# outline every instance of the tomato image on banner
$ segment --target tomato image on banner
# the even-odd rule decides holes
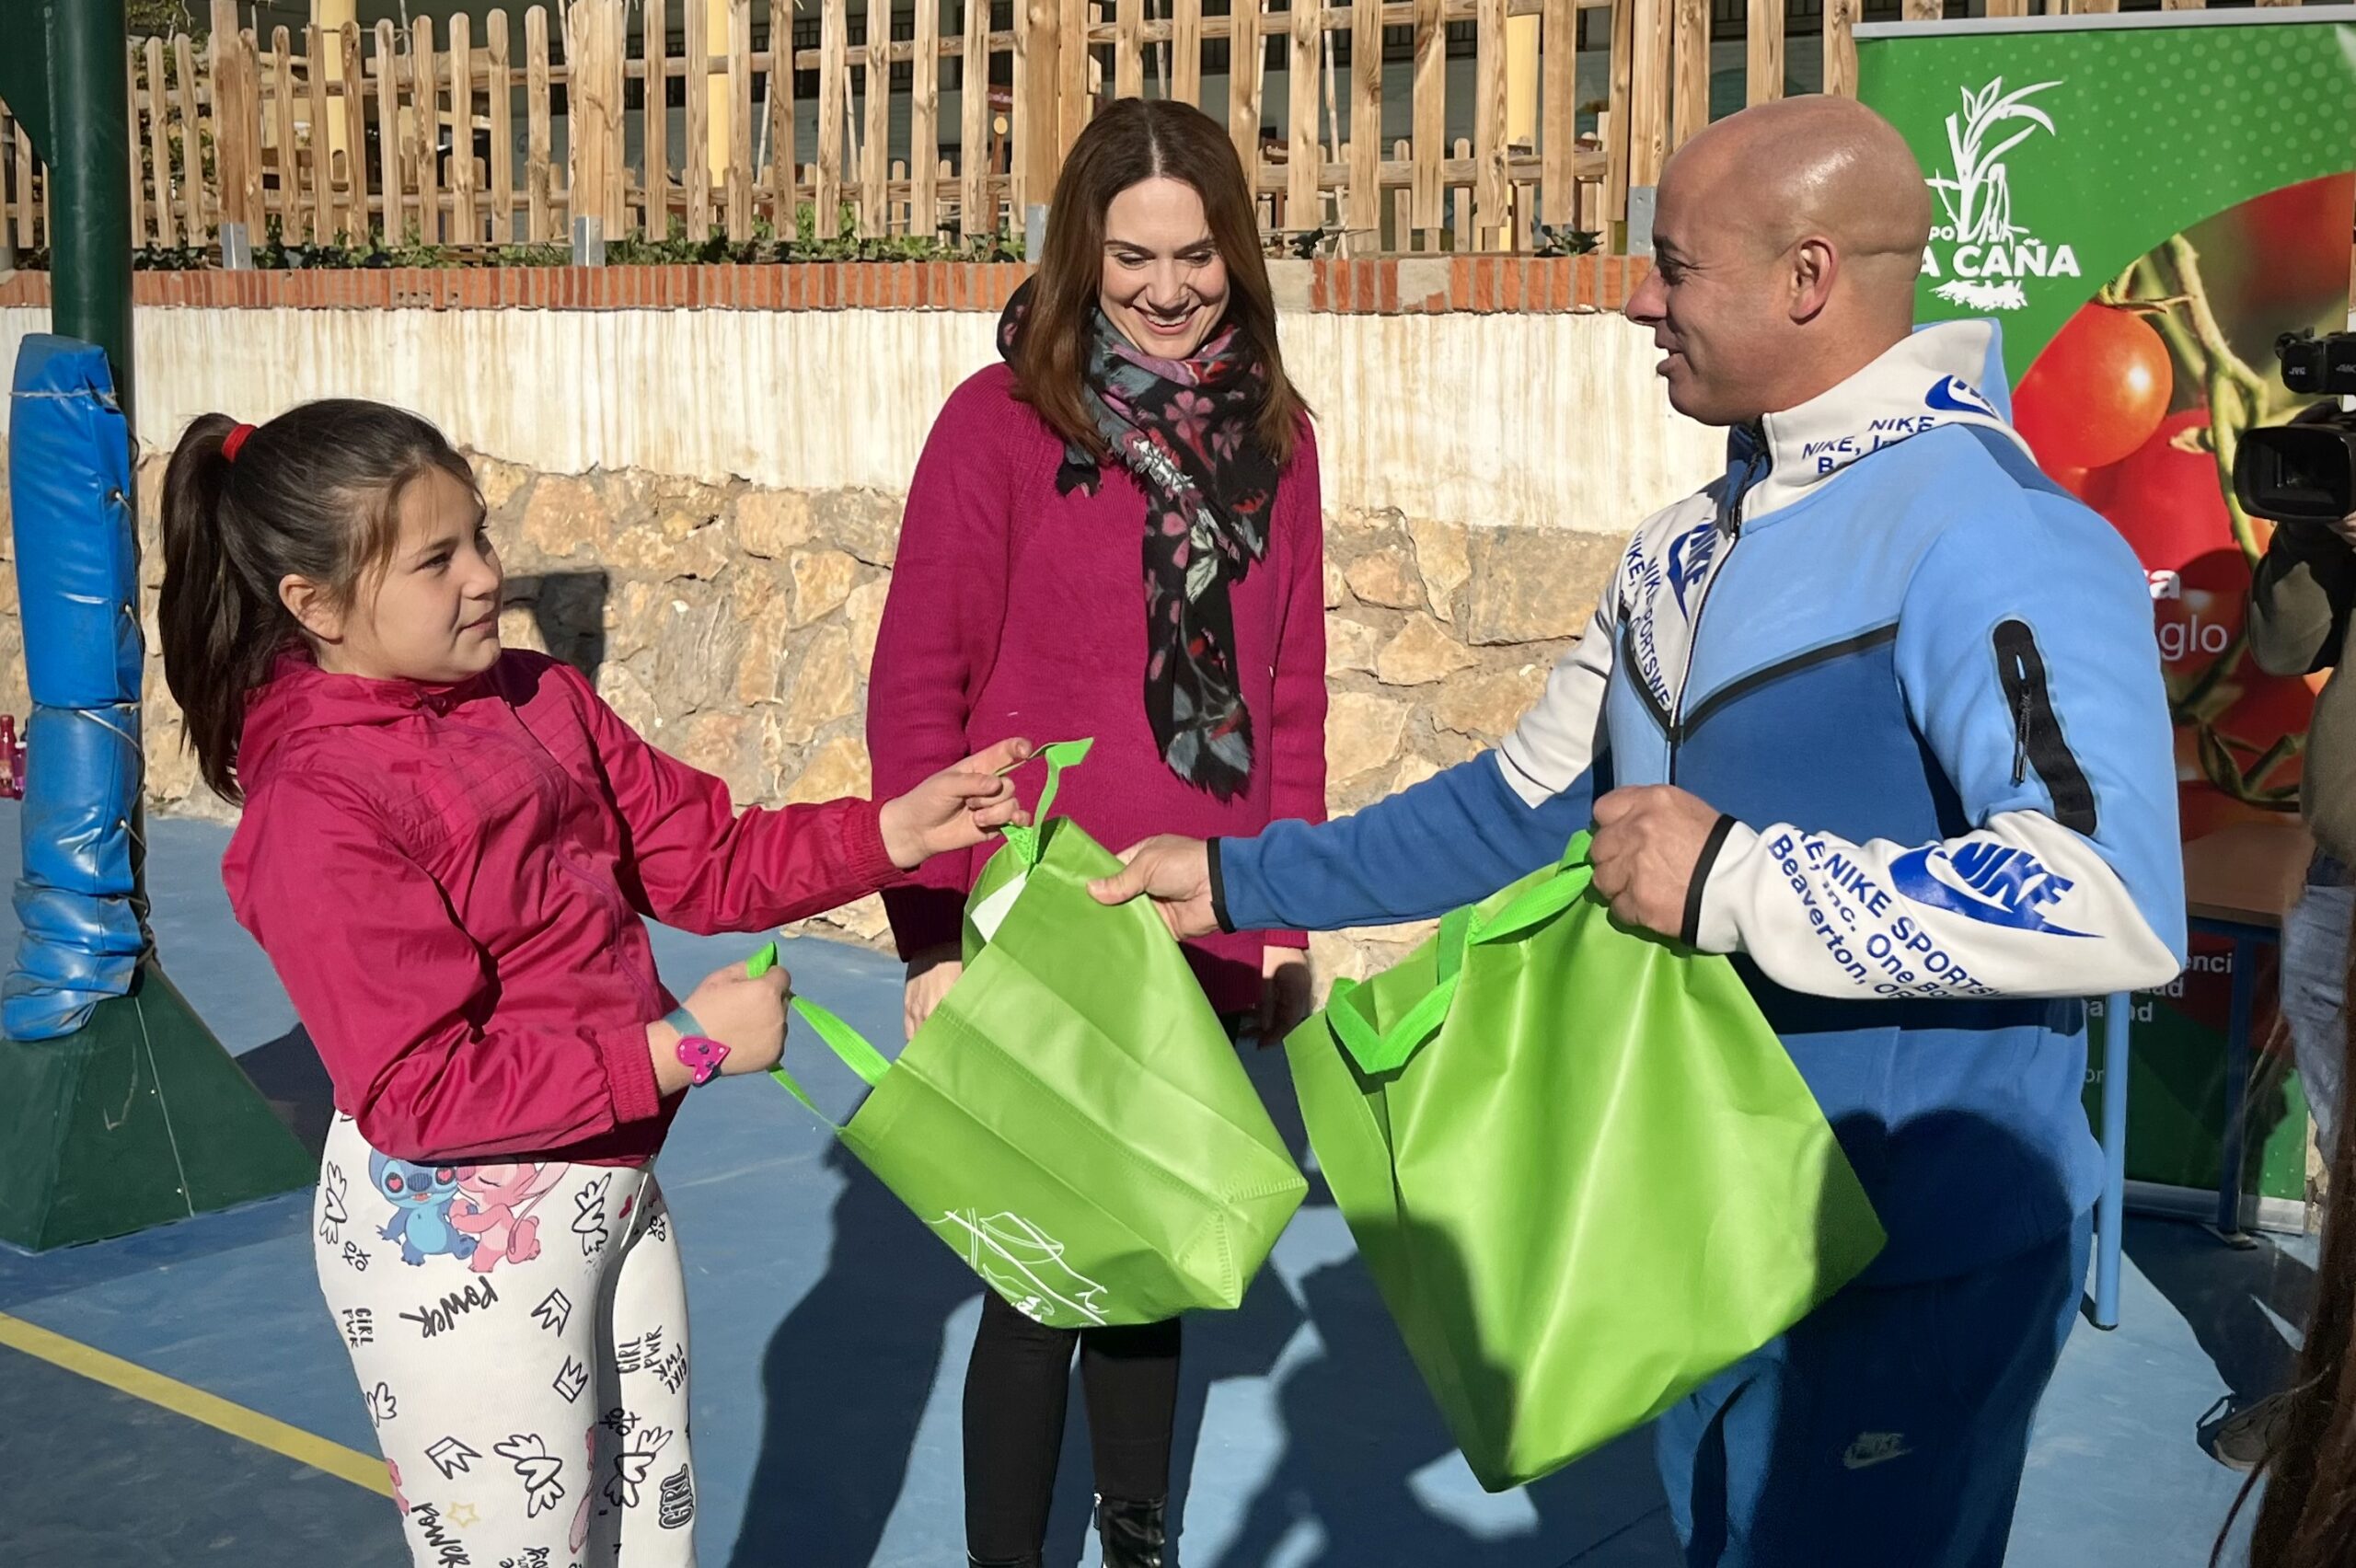
[[[2017,391],[2015,423],[2050,473],[2079,475],[2117,463],[2141,448],[2168,412],[2173,384],[2167,348],[2157,333],[2135,313],[2101,305],[2091,305],[2079,311],[2038,360]]]
[[[2015,397],[2015,423],[2050,474],[2108,519],[2134,548],[2151,583],[2155,628],[2176,722],[2183,836],[2189,844],[2237,822],[2277,820],[2297,809],[2301,748],[2314,695],[2306,679],[2267,674],[2248,651],[2245,626],[2251,574],[2271,535],[2270,524],[2242,513],[2230,497],[2231,452],[2244,429],[2287,417],[2301,406],[2273,374],[2272,340],[2283,330],[2327,325],[2346,311],[2350,236],[2356,234],[2356,181],[2338,175],[2265,193],[2191,227],[2141,258],[2078,310],[2030,365]],[[2338,255],[2338,272],[2298,253],[2297,246]]]

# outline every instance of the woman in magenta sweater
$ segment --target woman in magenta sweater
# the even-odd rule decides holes
[[[889,794],[1000,737],[1095,738],[1091,760],[1066,779],[1057,810],[1114,848],[1154,834],[1249,835],[1276,818],[1323,816],[1322,521],[1309,413],[1285,375],[1253,205],[1225,131],[1197,110],[1172,101],[1122,100],[1079,136],[1057,187],[1037,275],[1016,294],[999,329],[1003,363],[974,375],[948,398],[914,476],[872,675],[868,731],[877,788]],[[1178,1323],[1075,1332],[1044,1329],[987,1294],[964,1393],[964,1470],[969,1556],[976,1566],[1040,1564],[1076,1339],[1081,1355],[1106,1568],[1161,1568],[1179,1348]],[[1276,1041],[1307,1007],[1304,937],[1215,935],[1188,950],[1209,1001],[1240,1030]],[[939,858],[885,901],[907,973],[907,1021],[912,1033],[957,977],[961,910],[987,851]]]

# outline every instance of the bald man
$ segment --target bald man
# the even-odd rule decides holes
[[[1689,1563],[1724,1568],[1979,1568],[2002,1562],[2033,1413],[2079,1304],[2100,1166],[2082,1108],[2087,996],[2164,984],[2179,971],[2185,942],[2170,729],[2143,572],[2110,527],[2042,477],[2005,420],[1996,328],[1978,321],[1912,329],[1913,285],[1932,213],[1921,170],[1893,128],[1854,102],[1808,98],[1748,110],[1697,136],[1670,161],[1658,190],[1655,267],[1626,312],[1652,333],[1673,406],[1731,434],[1725,476],[1640,525],[1589,627],[1501,748],[1322,827],[1280,822],[1253,840],[1149,840],[1100,897],[1155,896],[1174,928],[1333,928],[1426,917],[1482,897],[1547,862],[1592,819],[1596,884],[1626,919],[1734,960],[1865,1182],[1890,1241],[1868,1274],[1785,1335],[1677,1406],[1657,1427],[1662,1472]]]

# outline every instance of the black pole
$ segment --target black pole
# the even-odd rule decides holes
[[[133,434],[133,458],[136,460],[133,340],[132,235],[128,185],[133,168],[125,55],[128,34],[126,0],[48,0],[50,146],[42,150],[50,171],[52,223],[51,269],[52,331],[98,345],[107,353],[118,404]],[[133,902],[144,931],[147,923],[143,778],[131,803]]]
[[[49,0],[52,145],[42,149],[52,182],[52,312],[54,331],[100,345],[110,362],[117,397],[127,421],[133,420],[132,240],[128,183],[132,167],[124,52],[128,29],[125,0]]]

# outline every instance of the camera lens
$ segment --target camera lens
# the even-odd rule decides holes
[[[2252,514],[2282,523],[2333,523],[2356,512],[2356,450],[2352,450],[2349,432],[2332,426],[2269,426],[2246,432],[2235,466],[2235,490],[2245,509]]]

